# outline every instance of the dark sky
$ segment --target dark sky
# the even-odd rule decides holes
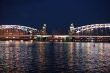
[[[52,32],[61,31],[66,31],[69,26],[72,22],[75,23],[75,26],[79,26],[87,24],[96,23],[110,23],[110,1],[108,0],[0,0],[0,24],[17,24],[29,26],[37,28],[45,23],[47,24],[48,28],[48,30]]]

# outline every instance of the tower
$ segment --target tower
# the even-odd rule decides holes
[[[69,34],[72,35],[75,33],[75,29],[73,23],[70,25]]]
[[[47,27],[45,23],[44,26],[42,28],[42,32],[43,36],[45,34],[47,34]]]
[[[70,32],[73,32],[74,31],[74,27],[73,22],[70,26]]]

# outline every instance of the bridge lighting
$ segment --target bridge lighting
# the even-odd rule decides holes
[[[34,39],[37,39],[37,37],[34,37]]]
[[[15,38],[14,36],[13,38]]]
[[[7,44],[9,44],[9,41],[4,42]]]
[[[93,30],[93,29],[94,28],[90,29]]]
[[[95,37],[102,37],[102,34],[103,35],[106,37],[103,37],[103,39],[104,38],[108,37],[106,38],[110,37],[110,35],[108,34],[110,31],[110,24],[96,24],[88,25],[77,27],[75,28],[73,24],[74,23],[72,23],[69,28],[69,35],[46,35],[46,27],[47,27],[45,23],[42,28],[40,29],[42,30],[39,30],[29,27],[17,25],[2,25],[0,26],[1,38],[3,34],[3,38],[8,38],[13,40],[15,38],[19,38],[21,41],[22,36],[24,39],[31,39],[29,40],[33,39],[37,39],[37,38],[39,39],[40,37],[41,41],[43,37],[44,38],[43,41],[46,37],[47,40],[48,37],[52,39],[53,41],[54,39],[61,40],[59,39],[63,40],[67,40],[65,39],[68,38],[70,39],[71,37],[74,38],[74,37],[79,39],[79,37],[82,37],[87,38],[87,36],[89,37],[90,35],[90,39],[92,37],[93,38],[95,38],[99,40],[102,39],[102,38],[99,38],[99,39]],[[87,40],[91,40],[89,39],[87,39]],[[105,35],[106,33],[106,36]],[[27,38],[24,38],[25,37]]]
[[[32,31],[29,31],[30,35],[32,35]]]
[[[30,43],[33,43],[33,40],[31,40]]]
[[[7,36],[6,38],[8,38]]]
[[[20,40],[21,43],[23,43],[23,40]]]
[[[12,40],[9,40],[9,42],[12,42]]]

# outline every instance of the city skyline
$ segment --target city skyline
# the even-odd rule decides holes
[[[73,26],[81,26],[87,24],[105,23],[109,23],[110,21],[110,11],[109,7],[110,7],[109,3],[110,1],[94,0],[83,0],[85,1],[80,0],[74,1],[76,0],[68,0],[70,1],[64,0],[45,0],[25,0],[27,1],[21,0],[17,1],[13,0],[7,1],[9,0],[0,0],[0,24],[18,24],[31,27],[37,28],[42,26],[42,24],[46,23],[48,26],[48,30],[54,32],[56,32],[56,30],[60,30],[61,29],[65,31],[65,29],[67,30],[69,25],[73,22],[76,24]],[[60,29],[58,28],[61,27]]]
[[[0,0],[0,73],[109,73],[110,71],[110,17],[110,0]]]
[[[102,31],[103,29],[107,29],[106,30],[109,31],[108,29],[110,29],[110,23],[106,23],[96,24],[88,24],[81,26],[74,26],[74,23],[71,23],[69,27],[68,25],[68,29],[66,30],[66,34],[69,34],[68,32],[74,32],[75,30],[76,33],[87,30],[89,31],[89,30],[93,31],[95,29]],[[44,34],[41,35],[47,34],[46,35],[50,34],[54,35],[55,34],[64,35],[65,33],[64,31],[63,33],[58,31],[59,30],[55,30],[58,32],[56,33],[49,33],[47,27],[48,29],[47,24],[43,24],[42,27],[36,28],[31,28],[33,27],[19,25],[17,24],[18,25],[14,25],[10,24],[12,25],[2,24],[1,26],[0,24],[0,29],[11,29],[12,30],[13,29],[17,30],[20,29],[24,31],[30,31],[28,32],[32,31],[31,32],[35,31],[42,32],[44,31]],[[62,31],[64,30],[59,29]],[[7,31],[9,30],[5,30]],[[72,34],[70,34],[70,35],[71,35]]]

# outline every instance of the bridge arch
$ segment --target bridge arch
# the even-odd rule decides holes
[[[87,25],[75,28],[75,30],[80,32],[86,30],[92,29],[96,28],[94,29],[101,28],[110,28],[110,24],[90,24],[92,25]]]
[[[13,30],[13,28],[20,29],[24,31],[31,30],[38,30],[30,27],[18,25],[2,25],[1,24],[0,29],[12,28]]]
[[[18,25],[0,25],[0,35],[6,35],[4,36],[9,35],[27,35],[33,32],[33,31],[37,31],[38,30],[30,27]]]
[[[93,33],[91,32],[96,32],[100,34],[102,30],[105,35],[104,31],[108,32],[109,31],[110,31],[110,24],[90,24],[92,25],[88,25],[77,27],[75,29],[76,34],[87,33],[85,32],[91,33],[89,32]],[[110,33],[110,32],[109,32],[109,33]]]

